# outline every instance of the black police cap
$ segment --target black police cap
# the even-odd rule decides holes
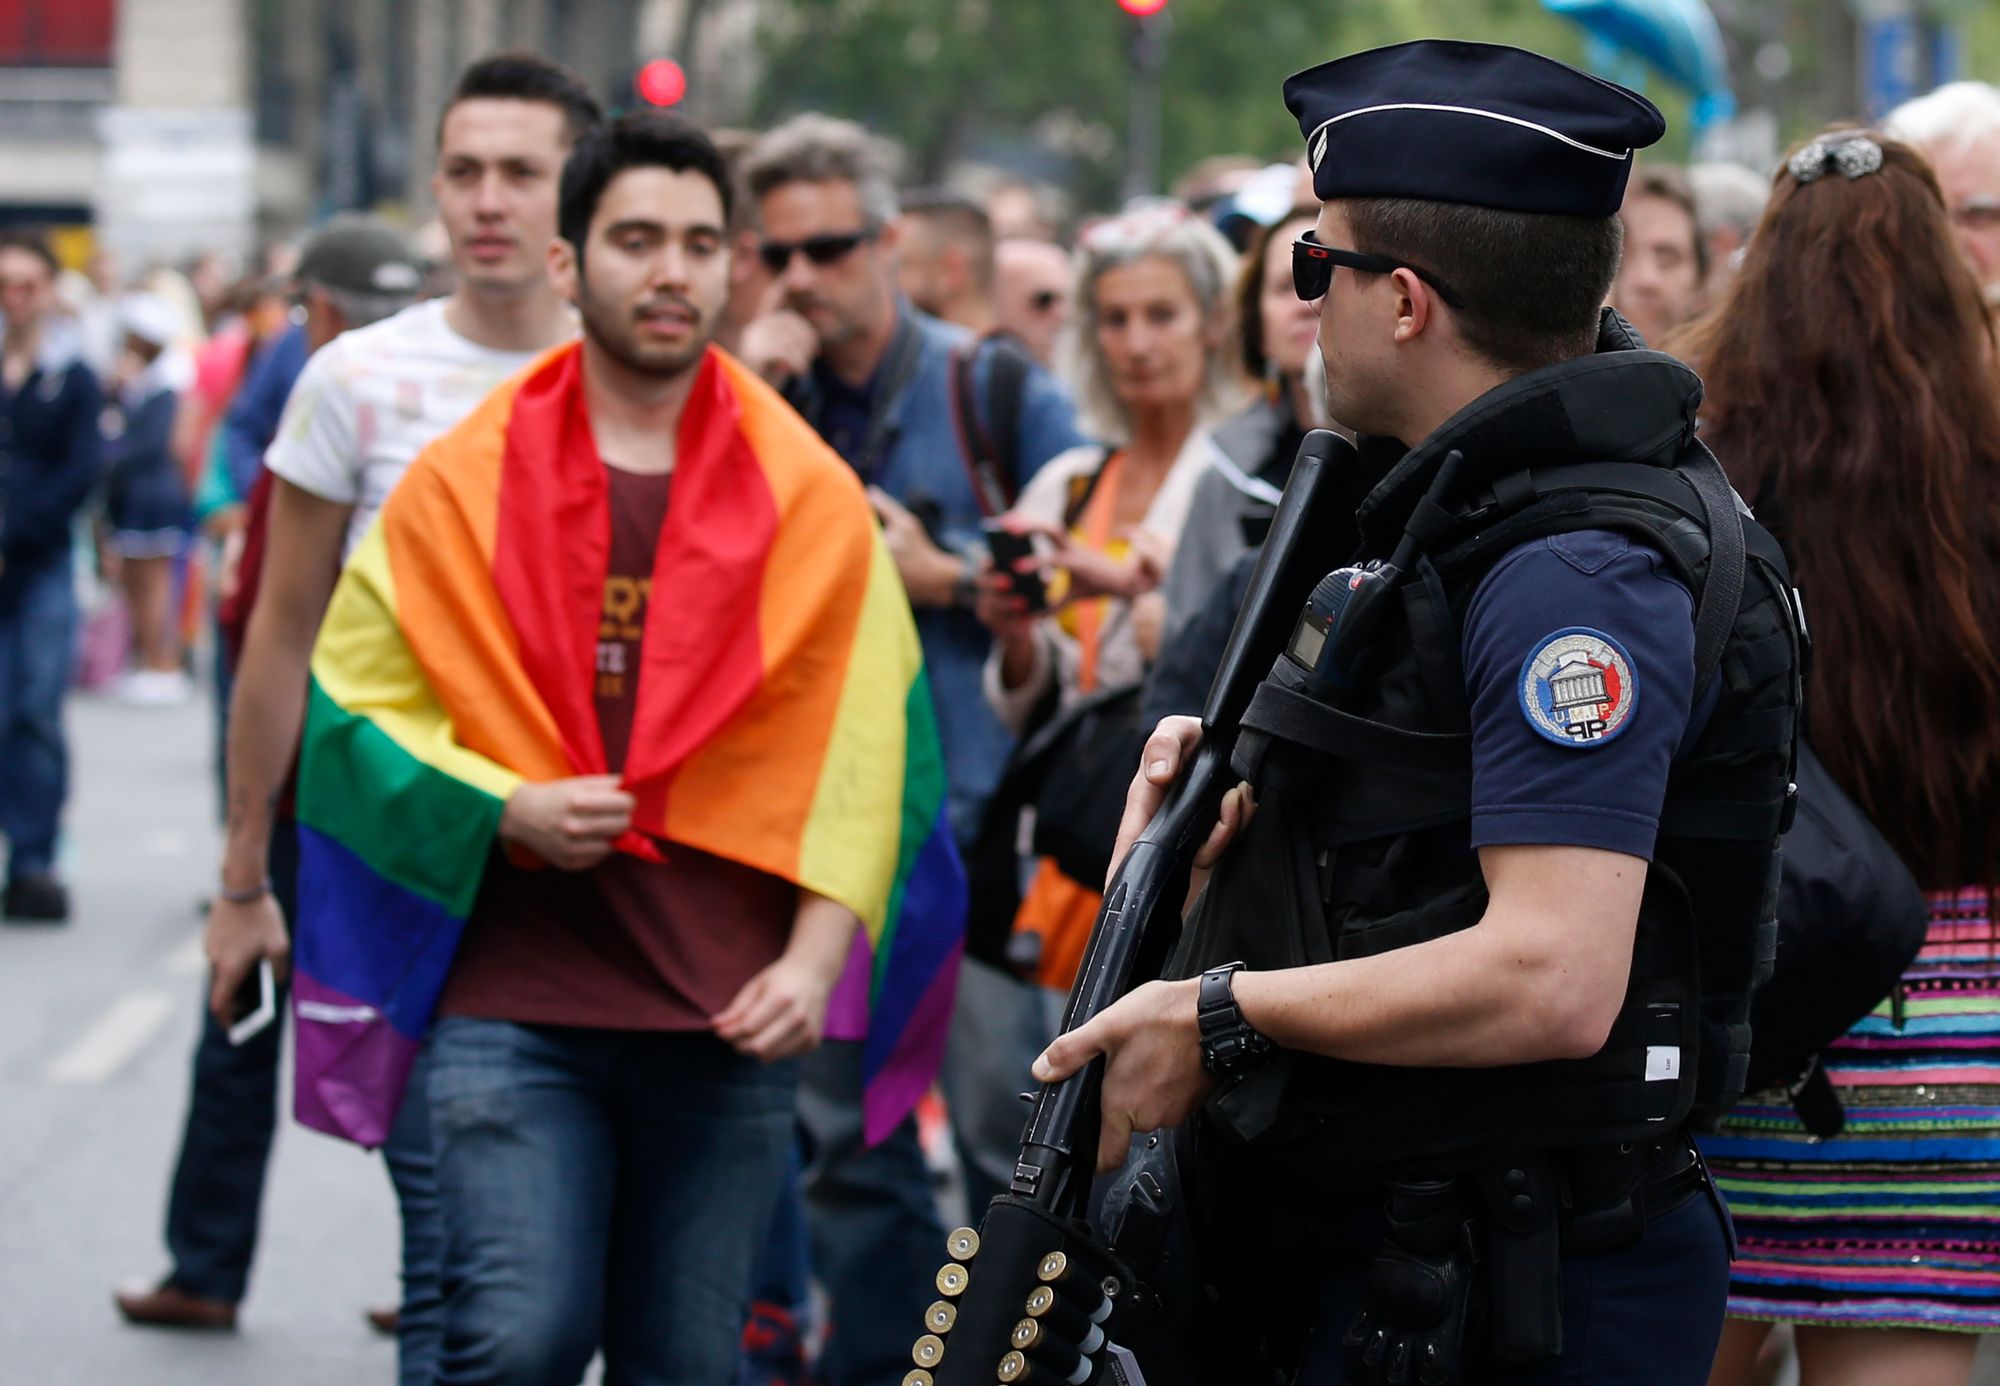
[[[1446,40],[1421,40],[1354,54],[1298,73],[1284,84],[1285,99],[1305,135],[1316,195],[1323,200],[1370,197],[1416,198],[1517,211],[1597,218],[1614,215],[1620,207],[1636,149],[1654,144],[1665,132],[1665,119],[1645,97],[1560,62],[1513,47]]]

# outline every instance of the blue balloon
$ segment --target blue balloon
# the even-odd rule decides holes
[[[1694,116],[1698,128],[1729,118],[1736,110],[1722,37],[1713,14],[1701,0],[1542,0],[1546,8],[1579,24],[1594,38],[1640,59],[1668,80],[1696,96]]]

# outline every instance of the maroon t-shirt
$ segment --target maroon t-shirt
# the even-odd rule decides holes
[[[662,843],[664,865],[617,853],[585,872],[518,868],[496,846],[442,999],[441,1012],[529,1023],[640,1030],[704,1030],[750,978],[778,958],[788,939],[797,901],[797,888],[777,877],[676,843]],[[655,553],[667,506],[670,478],[609,469],[612,540],[596,660],[596,703],[608,763],[615,771],[624,764],[632,728]]]

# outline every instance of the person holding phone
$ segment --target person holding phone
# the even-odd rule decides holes
[[[1020,734],[1051,701],[1058,711],[1095,692],[1137,683],[1158,651],[1166,608],[1159,587],[1188,514],[1194,485],[1211,457],[1202,428],[1240,401],[1241,381],[1228,348],[1236,257],[1221,235],[1177,204],[1161,202],[1099,223],[1083,234],[1078,254],[1077,327],[1069,341],[1069,374],[1078,384],[1086,422],[1103,442],[1066,452],[1035,478],[1000,527],[979,610],[996,639],[985,669],[985,695],[1005,726]],[[1067,990],[1098,907],[1096,884],[1071,879],[1049,858],[1039,863],[1015,926],[1042,936],[1035,978],[1045,988]],[[1040,552],[1024,560],[1018,545],[1031,536]],[[1029,600],[1044,588],[1047,603]]]

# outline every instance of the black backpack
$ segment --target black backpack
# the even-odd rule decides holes
[[[1798,750],[1796,818],[1783,843],[1774,974],[1756,992],[1751,1011],[1752,1043],[1748,1090],[1787,1084],[1802,1121],[1818,1136],[1838,1133],[1845,1117],[1817,1058],[1822,1049],[1867,1015],[1886,997],[1900,998],[1901,977],[1923,945],[1929,925],[1925,894],[1892,847],[1801,740]]]

